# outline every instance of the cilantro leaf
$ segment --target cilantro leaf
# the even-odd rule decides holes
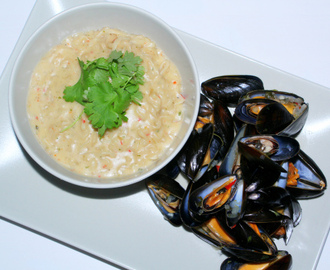
[[[84,88],[84,80],[88,75],[88,73],[83,69],[84,65],[83,61],[78,60],[81,70],[81,74],[79,79],[77,83],[71,86],[67,86],[64,91],[64,97],[63,95],[64,100],[68,102],[72,102],[76,101],[81,104],[83,103],[82,96],[83,96]]]
[[[81,70],[80,78],[76,84],[65,88],[63,98],[68,102],[72,102],[76,101],[84,106],[84,111],[94,128],[99,130],[98,131],[101,138],[107,129],[117,128],[124,122],[129,121],[125,115],[127,109],[132,102],[140,105],[139,101],[143,100],[143,96],[139,89],[139,85],[144,85],[144,69],[142,65],[142,59],[131,52],[123,52],[114,50],[110,54],[108,58],[99,58],[85,63],[78,58],[78,60]]]

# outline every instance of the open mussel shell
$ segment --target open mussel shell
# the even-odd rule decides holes
[[[198,215],[209,215],[214,213],[220,210],[224,205],[231,197],[233,192],[235,189],[235,185],[237,181],[236,175],[226,175],[228,176],[221,177],[209,183],[204,185],[197,189],[192,192],[189,199],[189,205],[191,212],[192,212]]]
[[[292,267],[292,256],[286,251],[281,251],[283,250],[279,251],[278,252],[277,257],[270,261],[261,263],[259,262],[248,262],[234,258],[231,257],[226,259],[221,265],[220,270],[242,270],[246,269],[253,270],[261,270],[259,269],[268,270],[290,270]]]
[[[242,220],[237,223],[237,225],[232,228],[231,234],[236,239],[236,245],[227,245],[223,246],[223,251],[230,256],[235,257],[239,259],[251,262],[263,262],[273,260],[276,256],[278,251],[276,246],[271,237],[264,230],[261,226],[254,224]]]
[[[283,188],[275,186],[271,186],[269,187],[261,188],[254,192],[250,194],[249,195],[248,199],[254,201],[254,202],[267,207],[270,208],[274,207],[278,207],[289,204],[290,203],[291,197],[289,191]]]
[[[194,184],[199,183],[197,182],[190,181],[185,191],[181,204],[179,208],[180,219],[181,219],[183,225],[189,228],[193,228],[201,225],[204,221],[197,218],[190,212],[189,205],[189,200],[191,192],[194,188],[193,187]]]
[[[251,108],[256,108],[252,105],[253,99],[257,103],[262,102],[262,99],[272,101],[279,103],[285,107],[288,112],[292,115],[293,119],[290,123],[290,117],[287,113],[281,106],[277,106],[280,111],[279,115],[283,115],[284,119],[282,121],[277,115],[278,124],[285,125],[281,122],[286,122],[285,127],[281,130],[277,132],[271,132],[278,134],[288,136],[296,136],[301,130],[305,124],[307,118],[309,107],[302,97],[299,96],[292,93],[274,90],[255,90],[257,91],[252,91],[240,98],[238,107],[244,106],[244,104],[248,104]],[[276,105],[272,105],[262,113],[268,116],[263,116],[264,119],[270,119],[270,117],[275,110]],[[262,126],[264,125],[268,128],[270,128],[267,124],[270,121],[266,120],[258,119],[260,127],[258,127],[259,131],[265,133],[270,133],[270,132],[261,131],[266,128]],[[243,107],[242,111],[247,110],[249,115],[250,108],[244,109]],[[241,118],[239,112],[237,116],[240,120]],[[271,128],[273,128],[275,128],[273,122]],[[256,109],[253,111],[256,112]],[[257,122],[257,116],[256,119]]]
[[[261,188],[270,186],[274,185],[280,176],[281,172],[285,172],[281,165],[274,161],[269,158],[266,154],[239,141],[238,143],[238,147],[241,154],[240,165],[240,169],[247,186],[246,191],[248,192],[252,192]]]
[[[264,89],[263,83],[261,79],[255,76],[251,75],[228,75],[226,76],[220,76],[214,77],[202,83],[201,86],[202,93],[211,98],[216,100],[220,100],[228,106],[232,107],[236,106],[238,101],[241,96],[251,91],[259,89]]]
[[[251,226],[241,219],[237,224],[237,225],[231,228],[227,224],[225,211],[220,211],[215,215],[200,226],[193,228],[193,232],[201,239],[217,247],[221,247],[222,251],[234,257],[249,261],[267,261],[275,258],[277,253],[277,247],[269,236],[265,233],[261,227],[255,226]]]
[[[257,117],[256,122],[256,129],[259,134],[279,134],[285,129],[292,123],[293,123],[294,119],[293,115],[280,103],[275,103],[269,104],[260,110]]]
[[[232,115],[227,106],[223,104],[223,103],[219,101],[215,101],[214,104],[214,120],[215,132],[219,137],[222,143],[221,147],[219,149],[219,160],[222,160],[226,154],[234,138],[234,123]]]
[[[262,98],[256,98],[252,99],[249,99],[241,101],[236,107],[234,113],[235,117],[244,123],[252,125],[256,125],[258,115],[262,109],[266,106],[270,104],[276,103],[276,101]]]
[[[252,147],[268,156],[268,157],[274,161],[280,161],[287,160],[297,155],[300,150],[300,146],[298,141],[292,137],[276,135],[255,135],[253,136],[247,136],[240,139],[240,142],[248,146]]]
[[[185,191],[183,187],[177,182],[173,179],[165,175],[159,174],[155,174],[145,180],[146,186],[150,196],[159,210],[163,214],[164,218],[174,225],[177,226],[181,225],[182,223],[179,212],[179,207],[181,203]]]
[[[289,241],[293,232],[294,225],[293,220],[289,217],[276,211],[275,209],[271,209],[266,207],[262,207],[257,211],[251,211],[244,214],[244,220],[249,222],[258,224],[262,226],[262,228],[266,231],[269,236],[278,239],[283,238],[287,245]]]
[[[214,140],[218,140],[220,144],[217,148],[218,155],[217,159],[218,161],[222,160],[230,146],[231,143],[234,137],[234,127],[233,118],[231,113],[226,105],[220,101],[210,100],[205,95],[201,94],[201,100],[199,112],[199,117],[197,121],[202,121],[206,122],[208,121],[213,124],[214,128],[214,134],[218,137]]]
[[[187,178],[191,180],[195,180],[197,175],[199,171],[202,167],[206,156],[213,138],[214,132],[214,127],[211,123],[207,123],[202,127],[198,129],[193,129],[193,130],[185,145],[181,151],[178,155],[177,159],[178,165],[181,171]]]
[[[222,161],[219,168],[219,176],[223,176],[232,174],[236,174],[239,169],[240,163],[240,155],[238,147],[238,142],[241,138],[245,136],[247,127],[245,123],[240,129],[236,134],[236,135],[225,157]]]
[[[184,226],[188,228],[193,228],[199,226],[209,218],[209,216],[207,215],[202,216],[194,214],[194,213],[190,211],[189,201],[191,193],[192,192],[202,186],[218,178],[218,173],[216,167],[213,167],[204,174],[199,180],[195,182],[190,180],[183,196],[181,203],[179,207],[179,211],[180,217]]]
[[[201,101],[199,114],[196,120],[194,129],[185,145],[176,158],[179,168],[187,178],[193,181],[198,181],[205,172],[220,162],[224,157],[234,137],[234,127],[231,114],[227,107],[220,102],[210,100],[201,94]]]
[[[291,195],[287,189],[280,187],[274,185],[270,187],[262,188],[250,194],[249,193],[246,213],[254,213],[263,211],[265,209],[275,211],[290,218],[294,227],[298,225],[301,219],[302,213],[302,209],[299,203],[295,197]]]
[[[200,103],[198,115],[204,117],[211,117],[214,111],[214,106],[213,101],[212,101],[205,96],[206,95],[200,94]]]
[[[327,187],[327,182],[325,177],[323,173],[311,157],[310,157],[304,152],[301,149],[297,156],[282,164],[282,166],[288,171],[286,179],[286,188],[295,198],[300,199],[307,199],[322,196]]]

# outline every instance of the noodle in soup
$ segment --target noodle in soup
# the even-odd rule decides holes
[[[38,140],[45,150],[59,163],[70,170],[83,175],[103,178],[127,175],[142,171],[159,158],[170,146],[172,141],[177,134],[181,126],[183,117],[182,113],[184,100],[182,94],[181,77],[176,67],[156,45],[153,41],[142,35],[134,35],[115,29],[106,27],[102,29],[76,34],[67,38],[60,44],[52,48],[40,61],[36,67],[31,78],[28,97],[27,108],[30,124]],[[145,83],[139,87],[143,95],[143,99],[140,106],[132,102],[126,113],[128,120],[121,127],[109,130],[100,138],[97,131],[93,128],[85,114],[70,128],[63,132],[62,131],[76,120],[83,110],[83,106],[76,102],[66,102],[63,98],[63,91],[66,86],[74,85],[79,79],[81,71],[77,58],[85,62],[102,57],[107,58],[112,50],[133,52],[135,56],[141,57],[145,72],[144,79]]]

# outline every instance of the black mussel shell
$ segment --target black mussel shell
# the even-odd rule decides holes
[[[278,251],[277,257],[270,261],[262,263],[258,262],[248,262],[231,257],[226,259],[221,265],[221,266],[220,270],[244,270],[242,269],[258,270],[262,269],[267,270],[290,270],[292,266],[292,256],[286,251]]]
[[[278,239],[283,238],[286,244],[288,244],[294,228],[293,220],[289,217],[276,211],[275,209],[271,209],[267,207],[261,207],[256,211],[250,211],[245,213],[244,218],[245,221],[252,223],[260,224],[270,237],[276,238]]]
[[[288,92],[273,90],[257,90],[250,92],[244,96],[243,95],[239,101],[239,104],[248,100],[257,99],[257,100],[264,99],[272,100],[282,104],[289,112],[295,119],[287,126],[277,134],[281,135],[290,136],[294,137],[297,136],[304,126],[307,119],[309,107],[307,102],[306,104],[303,98],[295,94]]]
[[[287,127],[294,121],[294,117],[281,103],[275,102],[276,103],[269,104],[260,110],[256,120],[256,128],[259,134],[278,134]]]
[[[232,227],[236,226],[237,222],[242,218],[245,212],[246,203],[247,201],[245,188],[246,190],[244,179],[239,179],[237,183],[234,191],[232,196],[228,201],[225,206],[226,215],[228,227]]]
[[[281,173],[285,171],[278,163],[272,160],[266,155],[260,151],[245,144],[239,141],[238,144],[239,150],[241,154],[240,167],[242,176],[246,182],[247,187],[246,190],[248,192],[252,192],[263,187],[273,186],[279,178]]]
[[[199,111],[198,115],[204,117],[210,117],[214,112],[214,106],[213,101],[209,100],[205,95],[201,94],[200,97],[200,102]]]
[[[240,156],[238,148],[238,142],[241,138],[245,136],[247,128],[246,124],[242,126],[242,127],[237,133],[228,151],[219,168],[219,176],[223,176],[232,174],[236,174],[238,169],[239,169],[239,162]]]
[[[177,177],[180,173],[180,169],[177,162],[177,157],[175,157],[159,172],[162,173],[168,176],[173,179],[177,178]]]
[[[325,176],[321,170],[311,157],[301,150],[298,155],[286,162],[282,166],[288,170],[286,180],[287,178],[286,188],[295,198],[300,199],[307,199],[322,196],[327,187],[327,182]]]
[[[190,136],[187,142],[177,157],[178,166],[183,173],[189,179],[193,181],[198,181],[203,174],[212,167],[219,163],[225,155],[234,137],[234,130],[232,117],[230,112],[227,107],[220,102],[214,101],[210,101],[208,98],[201,94],[201,103],[198,117],[195,124],[195,127]]]
[[[241,142],[262,152],[268,156],[268,157],[274,161],[280,161],[287,160],[293,157],[298,154],[300,150],[300,146],[298,141],[291,137],[276,135],[254,135],[252,136],[247,136],[240,139],[240,143]]]
[[[244,123],[252,125],[256,125],[258,115],[262,109],[266,106],[270,104],[276,103],[276,101],[268,99],[260,98],[256,98],[252,99],[244,100],[241,102],[236,106],[234,114],[236,118]]]
[[[185,191],[183,187],[177,182],[173,179],[165,175],[159,174],[155,174],[146,179],[145,183],[150,196],[159,210],[163,214],[164,218],[174,225],[177,226],[181,225],[182,223],[180,218],[179,209]]]
[[[189,209],[189,200],[191,192],[193,189],[193,185],[199,182],[196,182],[190,181],[185,191],[181,204],[179,208],[180,218],[182,222],[183,225],[189,228],[193,228],[198,226],[202,224],[205,220],[203,220],[199,219],[192,214]]]
[[[225,245],[223,248],[224,253],[229,254],[229,256],[233,256],[239,259],[251,262],[262,262],[269,261],[275,259],[277,252],[277,248],[274,242],[270,236],[264,231],[262,227],[256,224],[252,225],[243,220],[240,220],[235,227],[232,228],[231,235],[236,239],[236,245]]]
[[[270,187],[262,188],[248,195],[248,197],[246,209],[246,213],[254,213],[263,211],[265,209],[269,209],[273,211],[278,212],[290,218],[294,227],[298,225],[301,219],[302,215],[302,209],[299,203],[295,197],[291,195],[287,189],[280,187],[274,185]]]
[[[196,182],[197,181],[209,170],[216,166],[222,158],[220,154],[220,152],[223,147],[223,142],[220,137],[216,134],[213,134],[208,150],[200,167],[195,176],[192,180]]]
[[[221,76],[215,77],[203,82],[201,85],[202,93],[211,98],[216,100],[220,100],[228,106],[232,107],[236,106],[238,101],[241,96],[251,91],[260,89],[264,89],[263,83],[260,78],[250,75],[229,75],[225,76]]]
[[[197,189],[192,192],[189,199],[189,205],[191,212],[192,212],[198,215],[209,215],[219,211],[227,202],[231,197],[234,190],[237,179],[236,175],[229,175],[217,179],[209,183],[204,185]]]
[[[218,178],[218,173],[216,167],[213,167],[204,174],[199,180],[195,182],[190,180],[183,196],[181,204],[179,207],[180,219],[181,217],[182,222],[186,227],[191,228],[199,226],[209,218],[209,216],[205,215],[203,216],[197,215],[190,211],[189,201],[191,193],[192,192],[202,186]]]
[[[177,158],[178,165],[181,171],[187,178],[191,180],[195,180],[197,174],[202,166],[214,134],[214,127],[212,123],[207,123],[201,128],[197,130],[195,128],[192,132],[185,145],[178,155]]]
[[[222,160],[226,154],[234,138],[234,124],[232,115],[227,106],[225,106],[222,102],[218,101],[214,101],[214,120],[215,134],[217,134],[220,138],[222,142],[222,146],[219,150],[219,160]]]
[[[289,104],[288,107],[294,106],[290,104],[292,103],[296,103],[293,105],[298,105],[304,107],[306,107],[302,105],[306,104],[303,98],[295,94],[289,92],[274,90],[254,90],[256,91],[251,91],[249,92],[245,95],[240,98],[239,102],[241,102],[245,100],[254,99],[261,99],[259,98],[273,100],[279,102],[283,104]],[[295,112],[291,114],[295,115]],[[303,109],[305,108],[300,108]]]
[[[195,129],[199,128],[207,123],[211,123],[214,127],[214,137],[212,140],[210,147],[210,156],[211,164],[208,165],[212,166],[220,162],[224,157],[234,137],[234,126],[232,117],[231,113],[226,105],[219,101],[210,100],[201,93],[201,101],[199,111],[198,118],[196,122]],[[200,170],[199,174],[197,177],[197,179],[203,174],[206,168],[207,170],[209,166],[203,166],[204,170]]]
[[[225,211],[221,211],[214,215],[210,216],[206,221],[199,226],[192,228],[193,233],[203,240],[213,245],[218,247],[229,246],[237,246],[237,241],[236,237],[234,233],[235,231],[227,225]]]
[[[250,194],[249,195],[248,199],[253,201],[265,207],[271,208],[285,206],[291,203],[291,196],[287,189],[275,186],[271,186],[269,187],[261,188],[254,192]]]

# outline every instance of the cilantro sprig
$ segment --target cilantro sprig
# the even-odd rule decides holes
[[[107,129],[117,128],[127,121],[126,111],[132,101],[139,105],[143,97],[139,89],[139,85],[144,85],[144,68],[141,64],[142,60],[139,56],[135,56],[132,52],[124,52],[113,50],[108,58],[99,58],[93,61],[88,61],[85,63],[78,58],[78,60],[81,70],[81,74],[77,83],[71,86],[65,88],[63,97],[66,102],[77,102],[84,106],[84,111],[94,128],[98,130],[99,137],[102,137]]]

